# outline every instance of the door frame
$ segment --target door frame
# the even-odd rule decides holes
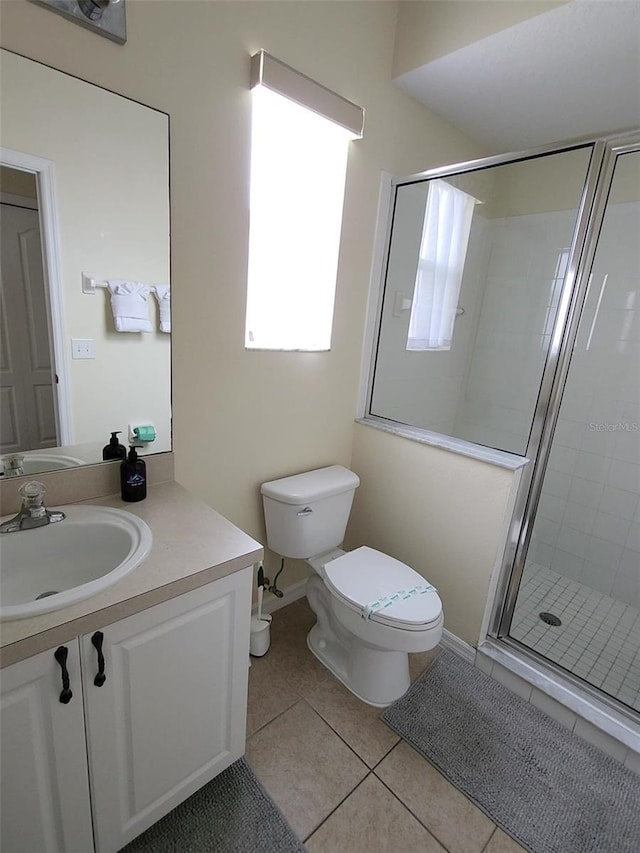
[[[0,163],[5,166],[34,174],[36,180],[41,239],[41,245],[53,371],[58,381],[54,384],[55,392],[53,396],[57,423],[59,432],[58,441],[60,446],[73,445],[73,438],[69,368],[65,344],[67,337],[66,332],[64,295],[61,271],[61,258],[57,211],[57,200],[55,180],[55,164],[51,160],[0,146]]]

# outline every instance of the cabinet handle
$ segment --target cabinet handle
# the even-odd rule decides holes
[[[60,704],[69,704],[73,694],[69,687],[70,682],[69,675],[66,664],[68,656],[68,651],[67,647],[61,646],[55,651],[54,656],[61,668],[62,674],[62,690],[59,697]]]
[[[106,678],[104,671],[105,669],[105,661],[102,650],[102,647],[104,636],[103,632],[97,630],[92,637],[91,641],[97,652],[98,666],[98,671],[94,680],[94,685],[100,687],[104,685]]]

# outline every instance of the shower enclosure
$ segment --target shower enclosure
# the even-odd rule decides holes
[[[627,707],[640,713],[640,151],[637,139],[625,137],[603,145],[601,168],[590,176],[594,204],[584,212],[584,240],[579,249],[564,338],[559,345],[553,388],[545,407],[543,427],[531,484],[521,502],[522,517],[516,517],[513,529],[515,553],[502,610],[494,622],[494,635],[517,641]]]
[[[387,242],[367,418],[415,431],[441,445],[523,468],[490,630],[491,636],[584,688],[632,718],[640,709],[640,131],[434,170],[392,182],[392,217]]]

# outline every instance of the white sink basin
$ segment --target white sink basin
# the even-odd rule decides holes
[[[56,453],[50,453],[39,452],[35,453],[30,453],[23,456],[21,466],[23,475],[30,475],[65,469],[71,467],[75,467],[86,464],[83,460],[72,456]],[[7,463],[9,457],[5,457],[0,463],[0,469],[1,471],[4,463],[5,474],[8,479],[11,475],[11,471]]]
[[[39,454],[28,455],[24,457],[23,466],[24,475],[28,475],[53,471],[86,464],[80,459],[71,456],[60,454],[53,454],[37,453]]]
[[[92,596],[111,586],[142,563],[151,549],[152,533],[145,521],[126,511],[105,506],[64,506],[54,508],[67,514],[64,520],[35,529],[0,534],[0,619],[5,620],[28,617],[59,609]]]

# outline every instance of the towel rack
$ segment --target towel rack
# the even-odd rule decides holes
[[[104,281],[98,280],[93,276],[87,273],[82,273],[82,292],[86,294],[94,295],[97,289],[108,289],[108,282]],[[149,286],[149,290],[152,294],[156,292],[156,286]]]

